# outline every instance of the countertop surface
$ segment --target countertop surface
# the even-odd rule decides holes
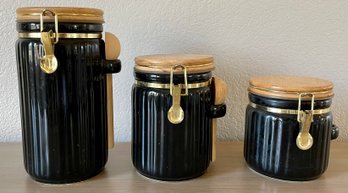
[[[201,193],[208,192],[270,192],[274,193],[279,192],[283,193],[296,191],[305,193],[314,192],[344,193],[348,192],[348,143],[333,142],[331,146],[331,150],[329,166],[326,172],[318,179],[312,181],[300,182],[283,181],[267,177],[259,174],[248,168],[243,158],[243,143],[239,142],[220,142],[217,146],[217,158],[216,162],[212,163],[205,174],[201,177],[190,180],[177,182],[167,182],[154,180],[144,177],[137,172],[132,165],[130,155],[130,143],[118,143],[109,153],[109,160],[104,171],[98,175],[86,181],[71,184],[59,185],[55,185],[39,183],[31,179],[26,173],[24,169],[22,155],[22,148],[20,143],[0,143],[0,193],[15,193],[19,192],[32,193],[41,193],[45,192],[54,193],[64,193],[69,192],[80,193],[101,193],[124,192],[197,192]]]

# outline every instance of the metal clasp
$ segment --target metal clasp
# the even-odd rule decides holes
[[[187,74],[186,66],[182,65],[176,65],[171,68],[170,79],[170,93],[172,97],[172,105],[169,110],[168,113],[168,119],[171,123],[176,124],[178,124],[182,122],[184,118],[184,112],[181,106],[180,107],[181,96],[187,96],[188,94]],[[179,68],[181,68],[181,69],[184,73],[184,84],[185,85],[181,84],[174,85],[173,81],[174,71]],[[182,93],[182,88],[186,89],[184,93]]]
[[[314,101],[314,94],[306,93],[301,93],[300,95],[299,93],[298,105],[297,120],[300,124],[300,131],[296,139],[296,144],[299,149],[303,150],[307,150],[311,148],[313,144],[313,138],[309,132],[311,125],[313,121]],[[311,110],[301,110],[301,101],[303,96],[311,96]]]
[[[55,72],[58,66],[58,62],[54,54],[54,44],[57,44],[59,40],[58,29],[58,16],[55,12],[48,10],[43,10],[43,11],[40,15],[40,25],[41,41],[43,45],[44,51],[44,55],[40,60],[40,67],[42,71],[48,74]],[[43,21],[43,17],[48,13],[49,13],[54,17],[55,29],[55,33],[51,30],[47,31],[49,32],[44,32]]]

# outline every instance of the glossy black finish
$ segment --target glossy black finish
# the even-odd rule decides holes
[[[170,75],[168,74],[155,74],[141,73],[135,72],[134,75],[136,80],[140,80],[144,81],[149,82],[163,83],[166,84],[170,82]],[[207,81],[212,77],[212,73],[210,72],[206,73],[194,74],[187,74],[187,79],[188,83],[198,83],[202,82]],[[182,74],[178,74],[173,76],[173,83],[176,84],[182,84],[184,80],[184,76]]]
[[[339,128],[335,125],[334,124],[332,125],[331,138],[332,140],[337,139],[339,135]]]
[[[246,110],[245,135],[244,146],[244,156],[246,161],[250,167],[258,172],[271,177],[288,180],[309,180],[317,178],[325,171],[328,165],[329,157],[330,143],[331,139],[337,138],[338,134],[338,128],[332,126],[332,114],[330,113],[314,116],[314,121],[311,126],[310,133],[314,139],[313,146],[308,150],[300,150],[296,144],[296,138],[299,132],[299,124],[297,121],[297,115],[275,114],[248,106]],[[273,104],[273,107],[282,108],[287,107],[291,109],[297,109],[297,101],[289,101],[270,99],[251,94],[248,99],[257,104]],[[316,108],[327,108],[331,103],[331,99],[316,102]],[[304,107],[309,107],[310,101],[304,101]]]
[[[24,160],[25,169],[29,175],[37,181],[49,183],[68,183],[83,180],[95,175],[103,169],[108,157],[107,136],[106,84],[106,73],[120,71],[120,60],[105,61],[105,46],[103,40],[99,39],[60,39],[59,43],[55,45],[55,55],[58,61],[58,70],[51,74],[45,74],[40,68],[40,59],[43,54],[43,48],[39,39],[19,39],[16,46],[19,84]]]
[[[226,105],[224,104],[220,105],[212,105],[209,111],[208,112],[208,116],[212,118],[216,118],[223,117],[226,113]]]
[[[132,124],[133,128],[132,133],[132,160],[135,167],[140,173],[148,177],[161,180],[183,180],[193,178],[202,175],[206,170],[209,165],[211,158],[211,143],[212,133],[211,131],[212,117],[210,117],[212,105],[211,95],[212,95],[210,86],[189,90],[189,95],[181,97],[181,103],[185,116],[183,122],[177,125],[170,123],[167,117],[167,113],[172,103],[172,98],[168,89],[160,89],[148,88],[134,85],[132,95],[132,111],[133,115]],[[149,82],[151,81],[158,81],[168,79],[167,83],[169,83],[168,75],[163,75],[147,76],[136,73],[136,79]],[[197,79],[205,81],[211,79],[211,73],[196,75]],[[195,75],[190,75],[190,81],[195,81]],[[143,79],[146,77],[152,77],[149,79]],[[221,108],[226,107],[221,104]]]
[[[261,96],[250,94],[249,95],[249,100],[254,103],[265,106],[280,108],[287,109],[293,109],[297,110],[298,108],[298,100],[282,100],[278,99],[266,98]],[[332,100],[315,100],[314,105],[314,109],[318,109],[327,108],[331,106]],[[311,101],[305,100],[304,99],[301,103],[301,109],[310,109],[311,107]]]
[[[64,32],[69,33],[67,32],[80,33],[93,33],[102,32],[103,30],[103,25],[99,24],[87,23],[59,23],[59,32]],[[16,27],[18,32],[40,32],[40,23],[38,22],[17,22]],[[50,23],[46,22],[44,24],[44,31],[50,30],[50,29],[54,30],[55,26],[54,27],[54,23]]]

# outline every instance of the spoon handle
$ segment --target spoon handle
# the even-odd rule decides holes
[[[106,89],[107,95],[107,116],[108,136],[108,148],[110,149],[114,147],[114,129],[113,108],[113,92],[112,74],[107,74],[106,81],[106,85],[107,91]],[[109,32],[105,32],[105,54],[106,60],[113,60],[117,59],[120,53],[121,48],[120,43],[117,37],[111,33]]]
[[[184,113],[180,105],[181,97],[181,86],[179,85],[173,85],[172,100],[172,105],[169,110],[168,113],[168,118],[170,122],[174,124],[178,124],[182,122],[184,117]]]

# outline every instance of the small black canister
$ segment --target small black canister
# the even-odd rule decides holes
[[[261,77],[255,77],[250,80],[249,93],[249,98],[250,102],[246,110],[244,154],[245,160],[251,168],[260,173],[271,177],[288,180],[309,180],[317,178],[325,171],[328,165],[330,145],[330,140],[338,138],[338,128],[332,124],[333,118],[330,110],[333,94],[333,84],[329,81],[316,78],[293,76],[263,76]]]
[[[38,181],[50,183],[66,183],[84,180],[97,174],[104,168],[108,154],[108,122],[112,116],[107,110],[107,90],[110,86],[106,79],[113,73],[120,72],[120,62],[117,58],[118,53],[108,54],[115,56],[112,60],[106,60],[105,44],[102,39],[103,25],[103,11],[97,9],[81,8],[47,7],[30,7],[17,9],[17,29],[19,38],[16,44],[22,128],[24,160],[25,169],[30,176]],[[119,45],[115,45],[115,51],[119,50]]]
[[[202,175],[206,170],[214,156],[215,132],[214,119],[225,115],[226,111],[226,107],[223,100],[218,100],[216,96],[219,88],[223,88],[219,96],[223,98],[224,92],[226,91],[224,83],[220,78],[212,79],[213,61],[213,57],[209,55],[149,55],[147,56],[140,56],[135,59],[136,64],[135,69],[135,82],[133,86],[132,99],[132,111],[133,115],[132,124],[132,160],[135,167],[140,173],[148,177],[161,180],[183,180],[193,178]]]

